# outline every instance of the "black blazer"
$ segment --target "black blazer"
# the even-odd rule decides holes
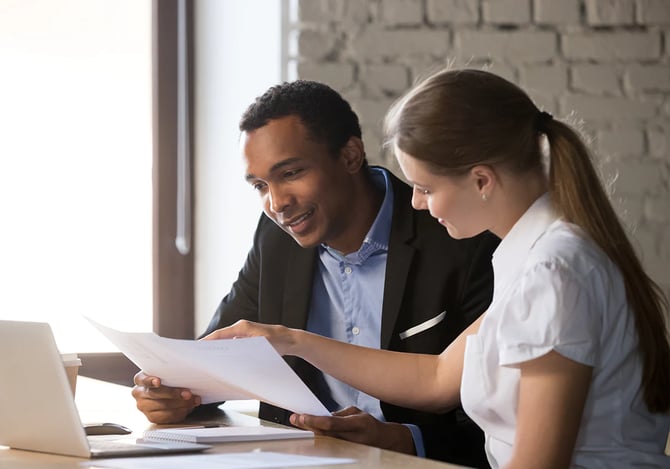
[[[500,240],[488,232],[468,240],[453,240],[441,225],[425,211],[414,211],[411,206],[412,189],[391,174],[394,196],[394,206],[387,261],[382,313],[381,347],[390,350],[419,353],[438,354],[489,306],[492,294],[492,280],[491,255]],[[262,215],[257,226],[253,246],[240,273],[229,294],[223,299],[209,325],[206,333],[231,324],[241,319],[304,329],[307,323],[314,269],[318,258],[316,248],[304,249],[266,216]],[[487,467],[482,431],[460,410],[438,415],[407,409],[382,402],[381,407],[387,421],[416,424],[422,429],[427,457],[477,467]],[[317,383],[322,376],[320,372],[299,358],[287,357],[288,362],[320,399]],[[290,412],[262,403],[259,412],[261,418],[287,424]],[[421,333],[402,339],[399,334],[440,315],[445,310],[446,314],[442,321]]]

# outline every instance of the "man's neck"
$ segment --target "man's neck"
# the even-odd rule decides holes
[[[359,250],[366,236],[373,224],[378,214],[384,199],[385,191],[376,186],[369,175],[362,182],[356,198],[359,202],[351,211],[351,222],[349,225],[349,232],[346,238],[348,241],[340,246],[330,245],[331,248],[335,249],[344,255],[346,255]]]

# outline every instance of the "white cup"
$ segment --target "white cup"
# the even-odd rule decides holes
[[[75,352],[70,354],[61,354],[62,361],[65,368],[73,396],[75,395],[78,372],[79,368],[82,364],[81,360]]]

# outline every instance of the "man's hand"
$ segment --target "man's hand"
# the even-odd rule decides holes
[[[355,407],[350,407],[333,413],[333,416],[318,416],[293,414],[290,418],[291,423],[300,428],[312,431],[316,434],[329,436],[367,445],[409,454],[416,454],[414,443],[410,430],[403,424],[382,422]]]
[[[150,422],[158,424],[167,424],[182,422],[190,412],[202,402],[200,396],[195,395],[188,389],[163,386],[159,378],[153,376],[149,376],[140,370],[134,377],[134,381],[135,385],[132,390],[132,394],[137,403],[137,408],[144,413]]]

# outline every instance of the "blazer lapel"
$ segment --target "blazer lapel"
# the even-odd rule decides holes
[[[314,272],[317,252],[316,248],[307,249],[296,246],[288,257],[284,282],[284,294],[282,308],[282,323],[288,327],[305,329],[307,325],[308,313],[311,297]]]
[[[380,345],[382,349],[388,348],[401,306],[409,270],[415,250],[410,242],[414,235],[414,214],[411,204],[411,188],[391,174],[391,178],[394,192],[394,205],[385,278],[384,294],[383,301]]]

